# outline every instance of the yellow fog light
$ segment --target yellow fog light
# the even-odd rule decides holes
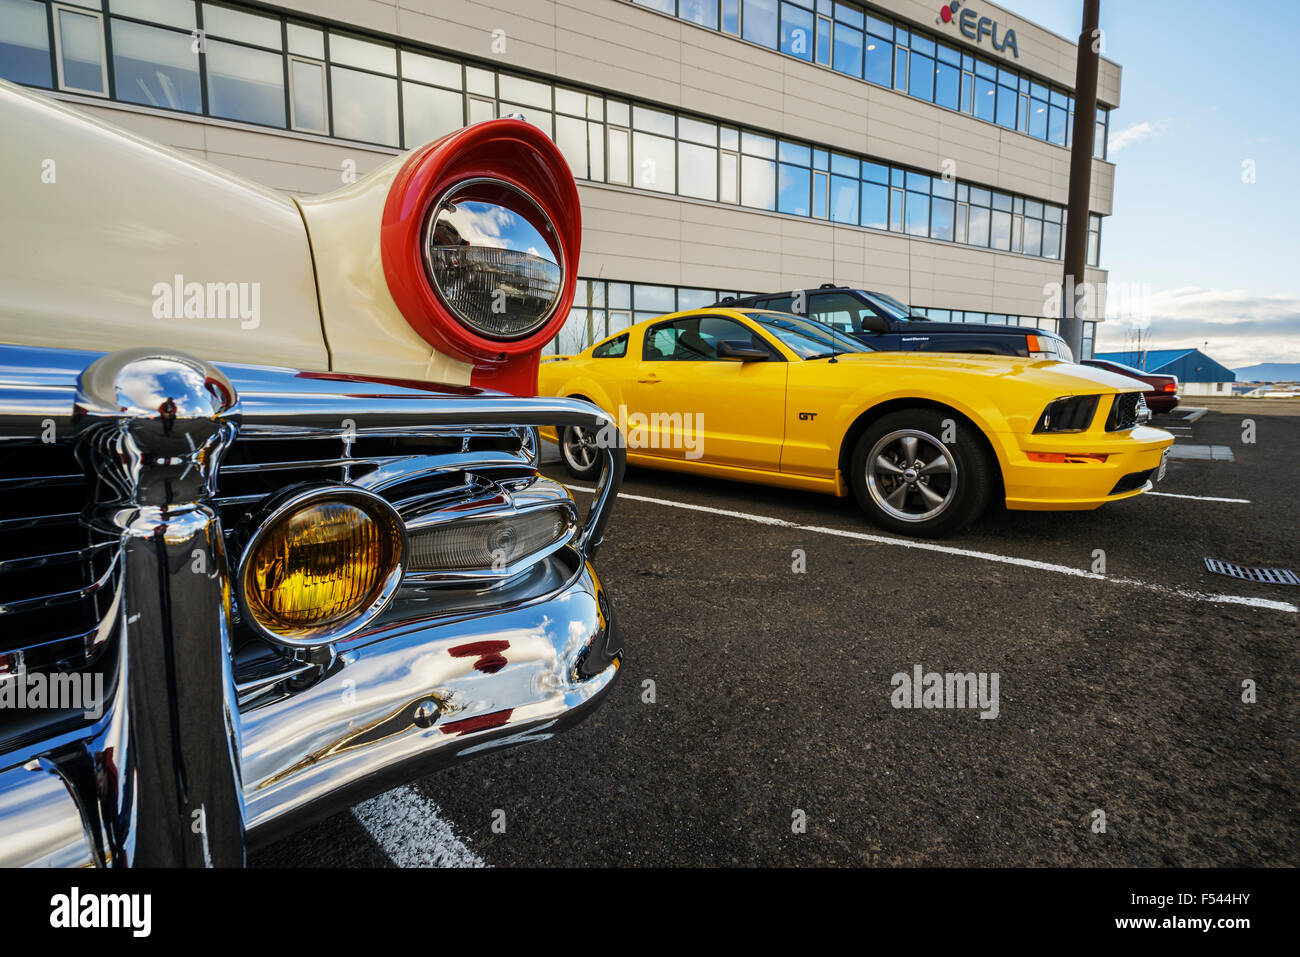
[[[257,520],[257,531],[244,551],[238,576],[243,608],[252,625],[271,639],[298,646],[317,645],[353,634],[382,610],[399,585],[407,547],[403,521],[386,501],[370,492],[348,487],[320,487],[296,493],[272,506]]]

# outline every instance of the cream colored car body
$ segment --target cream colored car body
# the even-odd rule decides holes
[[[410,328],[391,297],[380,259],[380,223],[386,195],[403,157],[334,192],[299,201],[87,115],[50,98],[0,81],[0,165],[10,180],[0,199],[0,342],[111,351],[147,344],[168,345],[217,361],[255,362],[296,368],[468,384],[471,367],[436,350]]]

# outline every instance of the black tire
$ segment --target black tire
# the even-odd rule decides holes
[[[590,430],[575,426],[562,426],[558,434],[560,455],[563,466],[570,475],[579,480],[594,480],[600,475],[602,464],[600,450],[590,442],[595,442],[596,434]],[[589,460],[582,455],[581,449],[589,449]]]
[[[968,527],[986,508],[995,482],[995,464],[976,428],[955,414],[924,408],[893,411],[872,424],[858,439],[851,457],[849,480],[857,501],[874,523],[890,531],[917,537],[943,537]]]

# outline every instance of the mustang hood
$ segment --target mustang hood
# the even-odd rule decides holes
[[[996,378],[1016,378],[1062,395],[1086,393],[1104,394],[1117,392],[1142,391],[1133,379],[1096,368],[1055,360],[1011,356],[946,353],[877,351],[870,353],[840,355],[837,360],[850,368],[869,368],[914,369],[919,373],[963,374]]]

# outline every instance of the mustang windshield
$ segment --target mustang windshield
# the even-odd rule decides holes
[[[760,324],[769,332],[803,359],[827,358],[846,353],[862,353],[874,351],[871,347],[838,332],[830,326],[804,317],[774,312],[746,312],[747,317]]]

